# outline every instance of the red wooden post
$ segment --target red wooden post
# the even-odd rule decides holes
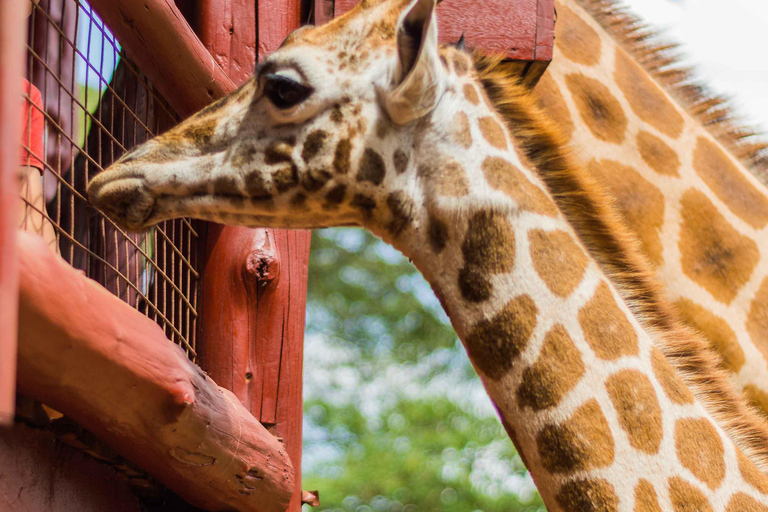
[[[0,425],[11,425],[14,416],[17,344],[18,268],[16,241],[16,213],[19,197],[16,175],[19,163],[20,131],[21,126],[19,120],[22,105],[21,78],[23,74],[24,42],[27,24],[24,17],[28,0],[3,0],[0,4],[0,87],[0,374]]]
[[[198,337],[198,353],[200,364],[218,384],[233,391],[257,419],[282,440],[295,469],[296,486],[288,512],[300,512],[301,506],[302,390],[303,342],[310,232],[237,228],[209,224],[201,284],[200,319]],[[276,49],[289,32],[300,25],[300,0],[265,1],[225,0],[201,0],[198,6],[198,23],[201,39],[221,67],[238,86],[251,76],[257,59]]]

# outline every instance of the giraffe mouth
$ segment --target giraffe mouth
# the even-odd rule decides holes
[[[103,212],[119,226],[130,231],[142,231],[151,225],[150,219],[155,211],[157,204],[156,198],[146,187],[143,178],[134,176],[122,177],[111,179],[110,173],[101,173],[88,186],[88,195],[90,203]]]

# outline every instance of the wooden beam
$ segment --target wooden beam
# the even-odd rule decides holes
[[[232,393],[220,387],[186,358],[182,350],[167,340],[161,328],[51,253],[39,237],[19,232],[20,270],[18,390],[59,410],[105,441],[124,457],[143,468],[190,503],[208,510],[231,510],[259,512],[284,512],[294,492],[294,470],[283,446],[242,405]]]
[[[96,11],[126,50],[127,54],[149,78],[178,114],[183,117],[188,116],[215,100],[224,96],[236,88],[233,83],[202,44],[172,0],[91,0],[90,4]]]
[[[16,218],[19,195],[17,175],[19,163],[20,131],[21,126],[18,120],[21,113],[21,78],[23,74],[24,40],[26,29],[25,15],[29,0],[3,0],[0,4],[0,97],[0,183],[0,425],[11,425],[14,416],[16,360],[18,286],[18,265],[16,243],[17,222]]]

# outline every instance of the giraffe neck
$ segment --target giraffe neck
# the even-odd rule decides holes
[[[628,308],[552,202],[536,205],[535,209],[513,208],[472,190],[460,200],[430,205],[415,219],[433,242],[425,249],[423,232],[413,231],[395,243],[415,263],[437,293],[499,413],[505,427],[527,465],[548,507],[555,510],[632,510],[637,503],[662,506],[661,510],[675,510],[683,503],[755,502],[768,503],[755,487],[744,483],[744,473],[762,483],[763,477],[683,383]],[[520,166],[520,181],[533,175]],[[520,164],[513,152],[505,159]]]
[[[722,99],[712,97],[692,85],[690,73],[679,68],[668,46],[646,36],[651,32],[608,0],[559,0],[555,57],[535,92],[593,177],[604,185],[627,226],[633,232],[672,304],[674,314],[705,335],[717,355],[717,362],[731,372],[730,379],[768,414],[768,267],[765,256],[768,246],[768,194],[755,177],[766,164],[758,160],[764,146],[731,119]]]
[[[588,195],[589,183],[571,174],[566,157],[549,155],[538,160],[560,161],[560,169],[534,169],[516,148],[521,141],[530,148],[553,136],[537,121],[530,99],[515,97],[503,102],[505,120],[522,133],[511,137],[486,96],[468,113],[451,111],[454,121],[434,119],[426,132],[451,124],[450,145],[439,144],[446,134],[414,135],[419,182],[407,187],[410,229],[392,231],[393,221],[368,226],[403,252],[422,272],[439,297],[499,413],[549,507],[571,510],[633,510],[633,506],[661,506],[663,510],[677,510],[686,503],[724,507],[768,502],[757,488],[766,480],[699,398],[691,391],[656,345],[665,345],[638,321],[621,297],[605,267],[627,265],[625,259],[598,261],[582,242],[597,243],[587,235],[589,219],[573,214],[581,208],[593,208],[593,221],[602,214],[600,204],[579,203],[573,196]],[[538,177],[549,172],[549,189],[557,182],[569,182],[571,189],[551,197]],[[447,92],[473,97],[459,81]],[[493,79],[485,74],[484,87],[494,96]],[[609,221],[601,230],[622,229]],[[470,85],[476,95],[485,96],[481,88]]]

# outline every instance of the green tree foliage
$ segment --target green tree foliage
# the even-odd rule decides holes
[[[346,512],[410,512],[545,511],[530,478],[502,428],[481,385],[434,294],[415,268],[395,250],[362,230],[338,229],[315,233],[310,263],[305,372],[305,432],[303,488],[321,490],[321,511]]]

